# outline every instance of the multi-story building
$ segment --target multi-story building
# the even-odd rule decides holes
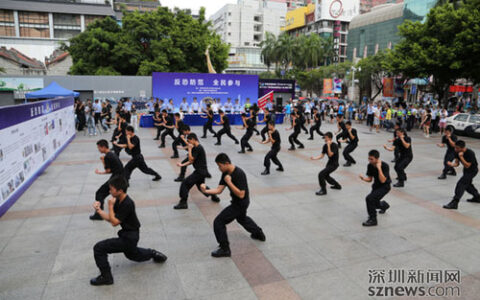
[[[102,0],[39,0],[35,1],[31,0],[2,0],[0,3],[0,45],[11,50],[11,53],[18,53],[33,60],[44,62],[47,57],[51,57],[54,52],[60,45],[63,42],[85,30],[88,25],[97,19],[109,16],[114,16],[113,4],[108,1]]]
[[[424,21],[431,8],[435,6],[438,0],[405,0],[403,3],[382,5],[375,7],[368,13],[360,15],[352,19],[348,37],[349,41],[347,51],[347,55],[348,59],[354,61],[364,57],[370,56],[375,54],[379,51],[392,48],[400,39],[398,32],[398,26],[405,21],[403,20]]]
[[[402,0],[361,0],[360,5],[360,13],[363,14],[371,11],[372,9],[373,8],[379,5],[385,4],[400,3],[404,1]]]
[[[238,4],[227,4],[217,12],[210,17],[213,29],[221,36],[222,40],[230,45],[229,62],[229,66],[225,71],[228,73],[240,73],[257,74],[266,71],[267,67],[261,62],[261,49],[260,44],[264,39],[266,32],[270,32],[276,35],[280,34],[280,28],[285,25],[285,17],[287,8],[285,0],[281,1],[275,0],[238,0]]]
[[[282,29],[293,36],[304,35],[317,34],[325,38],[334,37],[334,46],[337,56],[338,62],[344,62],[347,57],[347,36],[351,19],[360,13],[360,0],[337,1],[327,0],[311,1],[307,6],[298,8],[294,10],[287,12],[286,19],[286,26]]]

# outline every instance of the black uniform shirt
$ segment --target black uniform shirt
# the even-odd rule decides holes
[[[132,143],[134,146],[132,149],[128,148],[128,144],[127,143],[127,148],[125,148],[125,151],[130,155],[133,157],[139,156],[141,153],[140,143],[140,139],[136,135],[130,138],[131,145]]]
[[[328,147],[326,143],[323,147],[322,153],[326,155],[328,158],[327,166],[328,165],[333,166],[338,165],[339,156],[338,152],[338,148],[337,144],[332,142],[332,143],[330,146],[331,152],[333,152],[333,154],[330,158],[328,155]]]
[[[222,118],[223,122],[223,128],[228,129],[230,129],[230,123],[229,119],[225,114]]]
[[[121,203],[117,198],[113,207],[115,216],[121,222],[120,225],[123,231],[139,231],[140,223],[137,217],[135,209],[135,205],[132,199],[127,195],[125,199]]]
[[[165,120],[165,125],[167,126],[171,126],[173,125],[173,121],[171,117],[168,115],[164,118]]]
[[[281,145],[281,140],[280,135],[278,131],[279,130],[274,130],[271,136],[273,137],[271,138],[275,141],[272,145],[271,149],[274,150],[280,149]]]
[[[470,150],[472,149],[467,149],[464,153],[463,158],[469,163],[471,163],[471,165],[468,169],[464,167],[463,172],[466,173],[474,173],[478,172],[478,165],[474,151]],[[458,153],[455,153],[455,158],[459,160],[460,164],[461,164]]]
[[[447,147],[447,151],[450,152],[454,152],[455,148],[454,146],[451,146],[446,136],[443,136],[442,139],[442,143],[446,145]],[[451,136],[451,140],[455,143],[457,140],[457,136],[456,136],[452,134]]]
[[[177,122],[176,120],[177,129],[180,135],[181,133],[182,135],[183,128],[185,125],[183,121],[182,120],[178,120]]]
[[[205,151],[202,145],[198,145],[197,147],[192,148],[192,155],[194,159],[193,166],[195,169],[196,170],[207,170],[207,166],[206,155]]]
[[[354,137],[354,139],[351,138],[350,134],[347,129],[346,133],[349,143],[353,144],[357,144],[359,140],[358,137],[358,135],[356,129],[352,128],[351,131],[351,133]]]
[[[105,155],[104,159],[105,169],[110,169],[111,173],[112,176],[116,176],[118,175],[123,176],[124,174],[124,170],[123,165],[119,158],[114,152],[110,151]]]
[[[395,147],[396,150],[398,148],[399,153],[402,158],[411,157],[413,157],[412,146],[411,142],[411,138],[407,136],[404,137],[405,142],[410,144],[410,147],[406,148],[405,147],[403,144],[402,140],[399,138],[395,139],[394,143],[393,144]]]
[[[379,179],[379,173],[377,167],[371,164],[368,164],[367,171],[366,175],[369,177],[373,177],[374,178],[374,182],[372,186],[373,190],[383,186],[389,186],[391,182],[391,181],[389,173],[389,165],[385,162],[382,161],[382,166],[381,166],[383,174],[386,178],[386,180],[383,184]]]
[[[317,123],[321,124],[321,115],[318,111],[315,116],[316,116],[315,123]]]
[[[232,198],[232,204],[235,204],[248,205],[249,201],[249,192],[247,180],[246,175],[243,170],[236,166],[234,170],[231,175],[230,173],[232,183],[240,190],[246,191],[243,199],[236,196],[230,188],[226,183],[224,179],[227,174],[228,176],[228,173],[223,173],[221,179],[219,183],[219,185],[223,185],[228,187],[230,191],[230,194]]]
[[[253,131],[255,124],[252,119],[247,119],[246,122],[246,126],[247,132],[253,132]]]

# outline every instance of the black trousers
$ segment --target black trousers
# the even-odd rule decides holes
[[[373,114],[367,114],[366,125],[369,126],[373,126],[374,116]]]
[[[301,129],[307,134],[310,132],[306,129],[305,124],[304,122],[301,126]]]
[[[391,188],[389,184],[387,185],[383,185],[377,188],[372,188],[372,191],[367,195],[366,200],[367,211],[370,218],[375,219],[377,214],[376,210],[385,208],[388,204],[384,201],[380,201],[390,190]]]
[[[445,154],[443,164],[444,164],[444,168],[442,172],[444,174],[446,174],[451,171],[455,171],[455,169],[447,164],[450,162],[454,160],[455,158],[455,152],[453,151],[449,151],[447,150]]]
[[[318,174],[319,186],[320,184],[321,189],[325,190],[326,188],[326,182],[333,186],[340,185],[337,181],[330,176],[338,167],[338,163],[337,165],[329,165],[327,164],[325,168]]]
[[[341,143],[338,141],[341,139],[347,139],[348,137],[348,133],[344,131],[340,132],[336,137],[336,141],[339,147],[340,149],[341,147]]]
[[[271,161],[278,166],[278,167],[283,168],[282,164],[281,163],[277,157],[279,150],[280,152],[280,147],[279,149],[271,149],[266,155],[264,159],[264,165],[267,170],[270,170],[271,163],[269,162]]]
[[[155,139],[159,139],[161,134],[161,132],[166,128],[163,126],[156,126],[157,132]]]
[[[146,163],[145,162],[143,155],[140,154],[140,155],[133,157],[132,158],[125,166],[125,177],[128,181],[130,178],[131,174],[135,168],[139,168],[142,172],[149,175],[160,176],[159,174],[152,169],[148,167]]]
[[[199,191],[201,191],[200,186],[201,184],[205,183],[205,179],[207,176],[208,172],[206,171],[200,171],[196,170],[186,178],[185,179],[182,183],[180,187],[179,194],[181,202],[186,202],[188,199],[188,195],[191,188],[195,185],[196,185]],[[203,194],[207,197],[211,196],[207,194]]]
[[[310,138],[314,139],[313,138],[314,136],[314,132],[318,132],[316,133],[322,136],[324,136],[324,134],[320,131],[321,123],[322,122],[318,122],[314,123],[310,128]]]
[[[172,129],[166,128],[164,132],[162,133],[161,138],[161,144],[164,145],[165,145],[165,139],[168,134],[172,139],[174,139],[175,141],[176,138],[174,134],[174,130]]]
[[[184,144],[183,140],[182,140],[179,135],[179,137],[176,137],[172,144],[172,148],[174,155],[174,156],[178,156],[178,151],[177,146],[183,145]]]
[[[466,191],[475,197],[480,197],[478,190],[474,187],[473,182],[473,178],[477,175],[478,171],[474,172],[470,172],[466,173],[464,172],[462,177],[459,180],[456,185],[455,189],[455,193],[454,200],[459,201],[463,195],[465,191]]]
[[[249,143],[249,139],[251,138],[253,134],[253,130],[247,130],[245,134],[242,137],[240,142],[241,144],[241,150],[244,151],[245,151],[245,147],[246,148],[252,149],[252,147]]]
[[[262,129],[260,133],[262,138],[262,141],[265,141],[266,139],[266,135],[268,132],[268,125],[267,125],[263,128]]]
[[[231,133],[231,129],[230,128],[226,128],[224,127],[216,133],[217,137],[217,142],[220,143],[221,143],[221,138],[223,134],[225,134],[232,139],[236,143],[238,143],[238,141],[235,136]]]
[[[102,274],[103,275],[107,274],[111,276],[111,271],[108,259],[108,254],[113,253],[124,253],[125,257],[133,261],[140,262],[151,260],[153,256],[152,249],[138,248],[137,246],[139,239],[139,231],[128,231],[120,230],[118,233],[118,238],[107,239],[96,243],[93,249],[95,261],[97,266]]]
[[[212,127],[213,123],[211,120],[209,120],[204,124],[203,129],[203,136],[206,137],[207,131],[207,130],[214,134],[215,136],[216,134],[216,133],[213,129]]]
[[[345,148],[343,152],[343,155],[346,161],[352,163],[356,163],[356,162],[352,156],[349,154],[351,153],[357,148],[358,144],[356,143],[349,143]]]
[[[119,147],[115,145],[114,146],[113,144],[112,149],[117,156],[119,156],[123,148]]]
[[[110,194],[109,187],[109,180],[114,176],[111,176],[105,183],[100,186],[100,187],[96,192],[95,196],[95,200],[100,202],[101,204],[101,209],[105,208],[104,207],[104,201],[106,197]]]
[[[245,204],[247,205],[232,204],[222,210],[220,214],[215,218],[214,223],[214,231],[216,239],[222,249],[229,248],[229,243],[227,234],[226,225],[230,223],[235,220],[250,233],[256,234],[262,231],[262,230],[251,218],[247,216],[247,210],[249,203]]]
[[[407,128],[406,126],[407,131],[411,131],[411,130],[414,126],[415,121],[415,117],[412,115],[411,115],[407,117]]]
[[[297,144],[299,146],[303,146],[303,144],[298,140],[298,136],[300,133],[300,129],[294,129],[294,131],[289,137],[289,141],[290,143],[292,148],[295,148],[295,144]]]
[[[182,166],[181,168],[179,177],[184,178],[185,176],[186,171],[187,167],[188,166]],[[183,164],[189,161],[188,155],[181,163]]]
[[[256,126],[258,125],[255,123],[252,130],[258,135],[260,135],[260,133],[257,129]]]
[[[100,120],[101,122],[101,113],[97,113],[97,111],[94,115],[94,122],[96,126],[99,122]]]
[[[407,176],[405,172],[405,170],[410,163],[412,161],[413,157],[399,157],[396,161],[394,167],[399,181],[402,182],[407,180]]]

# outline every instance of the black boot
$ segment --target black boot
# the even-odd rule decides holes
[[[384,214],[389,208],[390,206],[387,202],[383,201],[380,202],[382,203],[380,203],[382,207],[379,212],[380,214]]]
[[[440,180],[446,179],[447,177],[445,173],[443,173],[437,178]]]
[[[103,220],[103,219],[96,211],[93,215],[89,216],[90,220]]]
[[[230,247],[219,247],[219,248],[211,253],[211,256],[214,257],[218,258],[221,257],[229,257],[231,256],[231,252],[229,248]]]
[[[179,158],[178,154],[175,154],[170,157],[172,159]]]
[[[447,175],[456,176],[456,171],[454,170],[452,170],[448,172]]]
[[[162,177],[158,174],[151,180],[153,181],[157,181],[161,180]]]
[[[342,166],[346,167],[350,167],[352,165],[351,162],[347,161],[349,162],[347,162]]]
[[[181,209],[188,209],[188,205],[186,201],[179,200],[181,201],[176,205],[175,204],[174,209],[178,210]]]
[[[287,150],[291,151],[295,151],[295,147],[292,146]]]
[[[218,143],[213,144],[217,146],[221,145],[221,142],[216,142]]]
[[[377,222],[376,218],[371,218],[371,217],[366,221],[361,224],[366,227],[377,226]]]
[[[304,145],[302,144],[299,146],[297,147],[300,149],[304,149]]]
[[[183,182],[184,180],[184,176],[180,176],[175,179],[173,180],[176,182]]]
[[[160,252],[153,249],[151,249],[154,262],[158,263],[162,263],[166,261],[167,260],[167,256]]]
[[[251,234],[251,238],[254,239],[264,242],[266,239],[266,238],[262,230],[258,231],[260,232],[253,233]]]
[[[396,184],[392,185],[395,187],[404,187],[404,182],[399,180]]]
[[[281,172],[285,171],[284,170],[283,166],[279,166],[276,170]]]
[[[216,195],[211,195],[211,201],[216,202],[216,203],[220,202],[220,198]]]
[[[260,174],[263,175],[269,175],[270,173],[271,172],[267,169],[266,169]]]
[[[100,274],[98,277],[90,279],[90,284],[94,286],[108,285],[112,285],[114,283],[113,278],[110,272],[105,272],[104,274]]]
[[[458,203],[459,201],[457,200],[453,200],[447,204],[443,206],[443,208],[448,209],[457,209],[458,207]]]
[[[326,189],[322,189],[324,188],[321,189],[317,192],[316,193],[317,197],[318,196],[326,195],[327,193]]]
[[[466,200],[468,202],[476,203],[480,203],[480,196],[476,196],[478,197],[474,197]]]
[[[337,185],[339,184],[331,186],[331,189],[341,190],[342,189],[341,185]]]

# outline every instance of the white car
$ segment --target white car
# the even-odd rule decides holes
[[[480,137],[480,114],[474,114],[461,113],[447,118],[447,127],[452,127],[457,132],[466,135],[470,137]]]

